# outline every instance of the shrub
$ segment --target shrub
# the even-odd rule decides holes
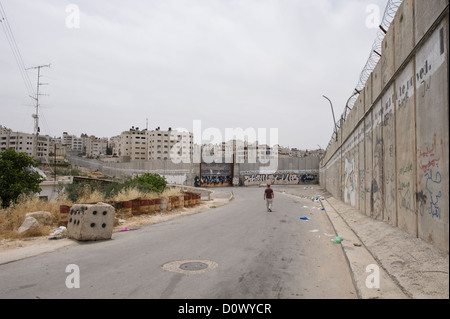
[[[166,178],[158,174],[146,173],[142,175],[134,178],[130,181],[130,186],[135,187],[142,192],[146,193],[151,192],[162,193],[166,189],[167,183]]]
[[[12,149],[7,149],[0,152],[0,203],[3,208],[7,208],[12,204],[16,202],[20,195],[24,194],[28,195],[41,192],[39,185],[44,179],[34,168],[38,166],[38,162],[31,157],[24,153],[19,153]]]

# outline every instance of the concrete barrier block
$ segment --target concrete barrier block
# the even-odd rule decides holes
[[[361,104],[363,105],[363,109],[361,110],[363,113],[363,115],[366,111],[369,104],[369,107],[372,103],[372,91],[373,93],[372,87],[372,83],[373,69],[372,72],[368,78],[365,84],[365,86],[362,92],[363,93],[362,96],[364,99]]]
[[[414,13],[414,0],[404,0],[398,9],[394,19],[393,23],[395,27],[394,29],[395,53],[395,65],[396,69],[400,67],[414,47]]]
[[[355,103],[356,113],[357,111],[355,126],[359,123],[358,122],[364,118],[365,110],[365,100],[366,90],[363,90],[359,96]]]
[[[419,42],[434,22],[439,16],[443,11],[448,4],[449,4],[449,0],[434,0],[432,1],[415,1],[415,15],[415,45]]]
[[[96,204],[76,204],[72,206],[69,215],[69,219],[67,227],[67,237],[81,241],[98,240],[110,239],[112,235],[112,231],[114,224],[114,220],[115,210],[113,206],[103,203],[98,203]]]
[[[380,60],[381,62],[381,78],[382,90],[392,78],[396,69],[395,62],[395,45],[394,38],[395,34],[394,33],[395,23],[393,22],[390,27],[382,42],[382,56]]]
[[[371,81],[371,85],[372,95],[370,96],[366,96],[368,97],[365,104],[365,111],[367,112],[372,106],[374,102],[379,96],[381,92],[382,88],[381,61],[382,60],[380,60],[372,72]]]

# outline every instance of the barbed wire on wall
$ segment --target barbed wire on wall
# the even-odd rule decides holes
[[[397,11],[403,0],[389,0],[386,6],[380,26],[370,52],[369,57],[361,73],[357,84],[346,104],[344,111],[336,124],[338,128],[341,128],[346,119],[348,114],[352,109],[360,93],[364,88],[368,79],[381,58],[382,52],[382,42],[394,18]],[[327,149],[336,137],[337,132],[335,131],[328,145]]]

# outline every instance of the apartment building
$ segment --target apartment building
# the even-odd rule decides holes
[[[6,129],[2,129],[0,135],[0,151],[13,148],[17,152],[25,153],[30,156],[34,156],[33,155],[34,135],[21,132],[14,132],[11,130]]]
[[[146,129],[140,131],[139,127],[132,127],[130,130],[122,132],[118,138],[114,138],[113,155],[116,149],[121,162],[132,161],[170,160],[171,160],[171,152],[178,152],[174,155],[184,156],[191,160],[193,151],[193,137],[192,133],[173,130],[170,128],[166,131],[162,131],[160,127],[150,131]]]
[[[106,138],[98,138],[94,136],[89,136],[86,140],[86,156],[88,157],[95,158],[101,155],[105,155],[107,152],[108,143],[108,139]]]
[[[25,153],[30,156],[34,156],[34,152],[35,138],[34,134],[25,133],[21,132],[15,132],[7,128],[2,126],[0,129],[0,151],[8,149],[13,149],[17,152],[21,153]],[[37,140],[36,155],[36,159],[42,162],[48,162],[49,156],[52,150],[52,147],[54,142],[52,137],[45,135],[39,135]]]
[[[147,130],[139,130],[139,128],[133,126],[130,130],[122,132],[117,140],[118,140],[118,147],[114,146],[119,150],[117,154],[122,162],[135,161],[144,161],[148,160],[147,153]]]
[[[168,131],[161,131],[159,127],[154,130],[148,132],[148,160],[169,160],[174,156],[179,157],[183,157],[187,160],[191,161],[193,152],[193,134],[190,132],[173,130],[169,127]]]
[[[109,139],[109,145],[108,145],[111,149],[111,150],[113,157],[119,157],[120,149],[120,135],[116,135],[118,136],[114,136]]]
[[[54,144],[54,139],[51,137],[47,135],[40,135],[38,136],[37,147],[37,159],[42,163],[49,163],[49,157],[52,152]]]

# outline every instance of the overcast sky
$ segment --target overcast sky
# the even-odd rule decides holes
[[[60,137],[64,131],[79,136],[82,132],[102,138],[117,135],[133,126],[143,128],[153,129],[182,128],[193,131],[193,120],[201,120],[201,129],[216,128],[225,135],[225,128],[262,129],[278,128],[278,141],[280,145],[305,149],[326,148],[333,131],[333,120],[330,105],[321,95],[326,95],[332,100],[337,118],[344,110],[345,104],[356,86],[361,72],[368,58],[378,30],[367,25],[367,19],[376,12],[366,10],[375,4],[383,14],[388,0],[141,0],[122,1],[114,0],[67,1],[57,0],[0,0],[26,68],[51,63],[51,68],[42,68],[41,91],[49,96],[41,96],[40,121],[41,134]],[[33,133],[34,123],[32,116],[35,110],[4,32],[0,30],[0,124],[16,131]],[[30,70],[26,73],[35,87],[37,79],[37,70]]]

